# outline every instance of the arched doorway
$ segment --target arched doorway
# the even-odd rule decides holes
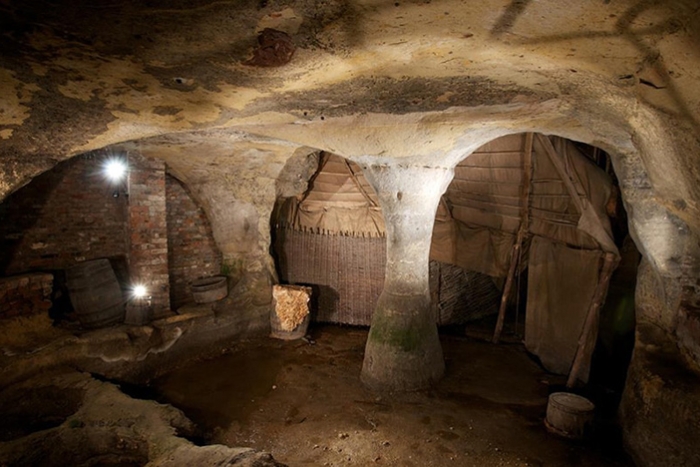
[[[377,196],[358,165],[337,155],[321,152],[316,171],[309,181],[309,189],[295,197],[282,198],[277,201],[272,221],[274,243],[273,248],[280,279],[283,283],[311,285],[314,289],[314,321],[321,322],[366,326],[370,326],[372,316],[383,287],[386,262],[386,228]],[[438,251],[430,263],[430,280],[436,323],[442,326],[455,326],[496,312],[500,293],[488,275],[439,260],[440,255]],[[445,216],[448,208],[441,205],[437,217]]]

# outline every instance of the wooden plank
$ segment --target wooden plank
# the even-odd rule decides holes
[[[378,204],[373,197],[369,195],[362,183],[358,179],[358,175],[353,169],[353,167],[350,162],[351,161],[345,160],[347,168],[351,176],[352,180],[358,189],[366,199],[368,204],[371,206],[378,207]],[[358,172],[361,174],[361,170]]]
[[[608,289],[611,276],[616,267],[619,262],[619,258],[613,253],[607,252],[604,256],[604,261],[598,283],[595,289],[578,343],[578,345],[566,386],[572,388],[579,377],[581,370],[585,364],[590,364],[597,337],[597,324],[599,321],[599,310],[607,294]]]
[[[519,208],[519,199],[516,197],[509,197],[489,195],[469,193],[463,193],[465,194],[455,197],[450,197],[450,202],[454,205],[472,206],[476,207],[480,206],[476,203],[480,203],[491,206],[496,206],[496,210],[500,206],[512,207]]]
[[[522,199],[522,209],[521,220],[516,239],[511,253],[509,269],[500,305],[497,322],[494,332],[493,339],[494,345],[499,343],[504,324],[507,302],[511,291],[516,269],[519,263],[522,244],[529,232],[530,222],[530,207],[532,179],[532,157],[533,137],[533,133],[526,133],[525,151],[523,155],[523,173],[522,178],[523,182],[521,195]]]
[[[521,168],[521,150],[505,152],[476,152],[472,154],[458,164],[458,167],[490,167],[513,168]]]
[[[560,156],[557,153],[550,140],[546,136],[538,134],[537,137],[537,141],[542,147],[549,158],[567,189],[568,192],[579,214],[583,212],[583,206],[579,194],[562,161]]]
[[[455,169],[454,179],[460,180],[480,182],[501,183],[521,183],[521,168],[478,167],[464,167],[458,166]]]
[[[454,219],[468,225],[483,227],[515,234],[516,235],[520,221],[519,217],[513,217],[485,212],[473,208],[457,206],[452,206],[452,215]]]

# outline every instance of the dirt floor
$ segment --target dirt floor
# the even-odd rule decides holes
[[[251,447],[271,452],[277,460],[291,466],[370,465],[414,466],[619,466],[632,464],[623,452],[616,437],[606,428],[585,442],[573,442],[548,434],[543,425],[548,393],[561,389],[562,378],[547,374],[530,358],[519,344],[494,345],[460,336],[444,335],[442,341],[447,365],[446,376],[433,390],[408,394],[378,394],[365,389],[359,380],[367,329],[320,326],[311,330],[312,342],[270,340],[244,346],[213,360],[190,364],[153,382],[152,386],[161,402],[166,401],[181,409],[201,427],[202,442]]]

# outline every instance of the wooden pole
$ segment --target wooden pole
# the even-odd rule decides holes
[[[521,193],[522,205],[522,212],[521,221],[514,245],[511,251],[509,268],[503,292],[499,309],[498,317],[492,341],[495,345],[499,343],[505,319],[505,314],[508,300],[512,288],[513,280],[520,258],[520,252],[523,242],[529,233],[530,199],[532,176],[532,161],[533,133],[526,133],[525,150],[523,160],[523,180]]]
[[[538,141],[549,158],[564,184],[578,212],[583,214],[583,204],[579,196],[579,192],[574,182],[567,171],[565,166],[548,137],[538,134],[537,137]]]
[[[378,207],[378,204],[371,198],[369,194],[365,189],[360,183],[355,172],[352,167],[350,160],[344,159],[345,164],[353,182],[357,188],[366,200],[370,206],[374,207]]]
[[[597,326],[599,310],[606,296],[611,276],[619,261],[615,254],[608,252],[604,256],[604,261],[598,283],[597,283],[578,343],[578,345],[566,386],[571,389],[575,384],[585,363],[590,364],[597,337]]]
[[[511,252],[509,269],[501,300],[497,322],[492,340],[493,344],[498,344],[500,340],[505,318],[505,313],[510,292],[516,267],[518,262],[520,246],[520,236],[518,236]]]

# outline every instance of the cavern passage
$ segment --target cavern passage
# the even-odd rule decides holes
[[[620,426],[620,444],[638,466],[700,465],[700,264],[700,4],[694,0],[536,1],[374,1],[354,0],[135,2],[0,1],[0,342],[1,465],[214,465],[275,465],[275,461],[310,464],[471,465],[628,465],[629,459],[599,448],[607,428]],[[580,393],[596,403],[594,434],[576,446],[547,432],[543,424],[548,395],[556,391]],[[177,399],[170,390],[179,379],[198,381],[228,414],[209,433],[196,397]],[[287,342],[269,339],[272,328],[309,322],[309,338]],[[114,158],[127,164],[123,179],[105,179],[103,165]],[[290,432],[310,437],[298,448]],[[310,395],[310,404],[295,403],[292,395]],[[231,388],[232,399],[216,395],[219,387]],[[229,373],[234,381],[206,380]]]

